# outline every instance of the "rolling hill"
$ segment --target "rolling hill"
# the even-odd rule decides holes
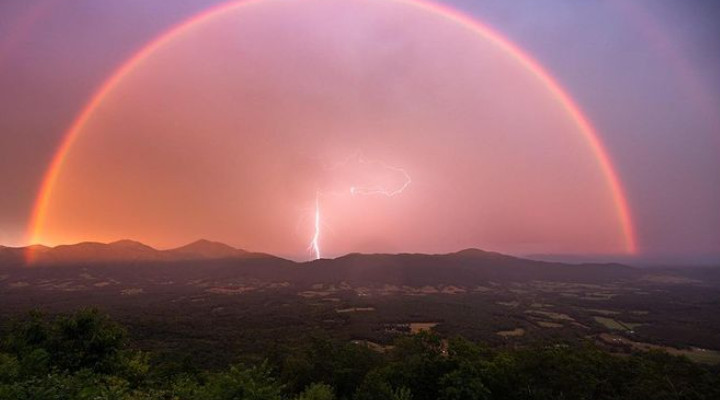
[[[636,277],[640,273],[637,269],[618,264],[570,264],[530,260],[477,249],[468,249],[448,254],[350,254],[333,259],[323,259],[306,262],[294,262],[267,254],[250,252],[232,247],[222,243],[200,240],[175,249],[159,250],[135,241],[124,240],[106,244],[89,242],[54,247],[32,246],[25,248],[0,248],[0,268],[22,268],[27,274],[59,274],[52,269],[70,270],[80,267],[112,275],[120,275],[142,279],[151,276],[166,276],[181,280],[204,279],[222,280],[240,277],[270,281],[280,280],[299,284],[343,282],[377,285],[431,285],[439,283],[459,285],[479,284],[490,281],[521,281],[544,280],[588,282],[626,279]]]

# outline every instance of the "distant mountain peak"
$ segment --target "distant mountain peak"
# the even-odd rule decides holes
[[[117,248],[132,249],[136,249],[149,250],[147,249],[155,250],[154,248],[138,241],[128,239],[119,240],[114,242],[112,242],[107,245]]]
[[[203,258],[229,258],[247,254],[245,250],[238,249],[223,243],[204,239],[200,239],[184,246],[166,251],[169,253],[179,255],[185,255]]]
[[[234,248],[233,247],[221,242],[208,240],[209,239],[206,239],[202,238],[190,243],[185,246],[222,246],[230,248]]]
[[[467,248],[462,250],[461,250],[454,253],[454,254],[463,255],[469,255],[467,256],[474,255],[486,255],[491,253],[477,248]]]
[[[52,248],[51,247],[39,244],[35,244],[25,247],[24,249],[35,252],[46,252],[51,250]],[[6,247],[4,248],[8,248],[10,247]]]
[[[186,245],[176,249],[184,249],[182,248],[188,249],[192,248],[203,249],[225,249],[240,250],[221,242],[204,239],[199,239]]]
[[[27,246],[24,248],[33,249],[43,249],[47,250],[52,248],[50,247],[45,245],[39,244],[34,244]]]
[[[73,265],[139,263],[168,262],[232,259],[281,259],[268,254],[250,252],[232,247],[224,243],[202,239],[174,249],[166,250],[159,250],[135,240],[124,239],[108,243],[94,242],[90,241],[49,247],[41,245],[34,245],[16,248],[4,246],[0,246],[0,268],[6,265],[21,265],[25,264],[40,265]],[[32,257],[28,258],[29,253]]]
[[[42,251],[46,251],[52,249],[52,247],[50,247],[40,244],[33,244],[26,246],[9,246],[1,245],[0,243],[0,250],[23,250]]]
[[[477,248],[467,248],[454,253],[448,255],[452,255],[471,258],[516,258],[505,254],[489,251],[482,250]]]

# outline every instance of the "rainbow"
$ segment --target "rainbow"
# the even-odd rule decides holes
[[[423,0],[387,0],[413,7],[445,19],[481,37],[508,55],[538,80],[565,111],[579,129],[590,147],[604,175],[613,198],[626,252],[632,254],[637,252],[636,240],[627,200],[620,181],[609,156],[591,123],[564,88],[536,61],[529,55],[493,29],[451,8]],[[126,76],[139,67],[156,51],[171,42],[179,39],[193,30],[228,12],[278,0],[240,0],[221,4],[206,10],[173,27],[146,45],[119,67],[97,90],[70,126],[57,150],[43,179],[30,220],[28,231],[28,242],[37,243],[41,238],[41,233],[51,195],[67,155],[93,113],[111,91],[121,83]]]

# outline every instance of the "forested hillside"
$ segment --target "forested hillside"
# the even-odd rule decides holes
[[[359,343],[314,339],[292,348],[276,346],[268,349],[263,360],[238,362],[216,370],[200,370],[189,357],[179,362],[164,361],[153,354],[138,351],[124,328],[97,310],[85,309],[69,315],[46,317],[37,311],[11,324],[4,334],[0,351],[0,399],[178,399],[329,400],[333,399],[374,400],[568,399],[720,399],[720,376],[718,370],[692,363],[687,359],[658,352],[639,353],[623,356],[611,355],[590,344],[541,343],[513,348],[493,348],[458,337],[445,339],[427,332],[399,337],[392,346],[379,349]]]

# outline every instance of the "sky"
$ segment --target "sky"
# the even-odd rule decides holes
[[[472,246],[514,254],[624,255],[686,263],[720,261],[720,80],[719,9],[711,2],[640,1],[628,2],[445,1],[437,3],[490,27],[497,37],[487,37],[440,13],[396,1],[263,1],[219,15],[160,46],[116,83],[89,114],[64,160],[39,222],[32,222],[44,177],[71,126],[105,82],[136,53],[171,28],[222,1],[125,2],[11,0],[0,3],[0,244],[19,246],[38,241],[52,245],[87,240],[136,239],[161,248],[177,246],[201,237],[299,259],[348,253],[388,251],[448,252]],[[498,37],[533,59],[551,76],[594,128],[624,195],[621,203],[596,150],[555,93],[531,70],[496,42]],[[622,203],[626,203],[632,238],[623,222]]]

